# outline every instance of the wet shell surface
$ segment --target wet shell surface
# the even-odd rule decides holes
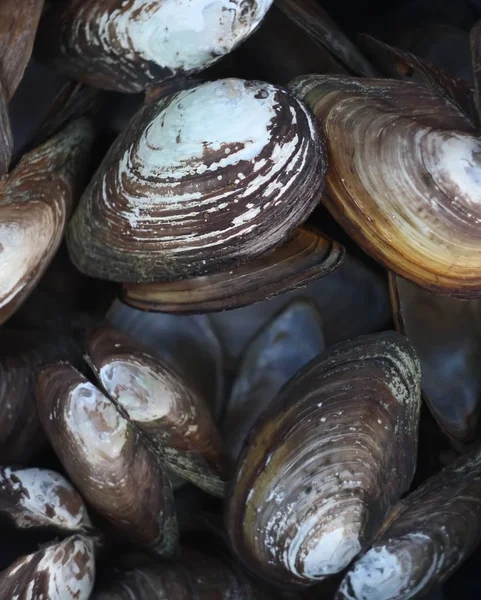
[[[420,366],[412,348],[403,337],[393,332],[386,332],[339,344],[312,361],[285,386],[252,430],[240,458],[231,489],[227,518],[229,534],[234,550],[247,567],[263,578],[278,585],[297,586],[311,585],[324,577],[341,571],[369,544],[389,509],[409,487],[415,470],[420,399]]]
[[[266,83],[236,79],[224,79],[185,90],[142,108],[115,142],[87,188],[69,227],[68,241],[71,258],[80,271],[92,276],[120,282],[143,282],[166,281],[219,272],[262,255],[284,242],[295,228],[305,220],[319,201],[326,167],[323,144],[314,118],[302,103],[281,88]]]
[[[127,0],[86,0],[68,0],[46,14],[41,25],[37,47],[39,55],[51,64],[68,75],[92,85],[123,92],[139,92],[172,76],[189,74],[205,68],[232,50],[255,30],[274,0]]]
[[[122,417],[110,400],[67,363],[58,363],[44,367],[37,380],[37,404],[42,424],[56,453],[73,482],[88,502],[123,534],[133,542],[147,547],[161,555],[171,556],[176,554],[177,529],[169,480],[158,461],[142,441],[129,422]]]
[[[49,264],[61,241],[68,218],[79,195],[94,137],[92,125],[86,118],[73,123],[35,150],[25,155],[13,172],[0,184],[0,323],[5,321],[28,295]]]
[[[125,411],[131,421],[140,431],[169,468],[177,474],[213,494],[223,497],[227,468],[223,456],[222,443],[209,407],[169,364],[153,356],[123,333],[111,327],[100,326],[90,332],[87,343],[88,360],[103,388],[112,400]]]
[[[449,577],[472,552],[481,540],[481,455],[479,451],[460,459],[444,469],[441,473],[427,480],[421,487],[402,502],[403,510],[381,537],[351,568],[342,583],[336,600],[407,600],[421,595],[433,586]]]
[[[63,541],[21,558],[6,570],[0,573],[0,591],[2,598],[25,600],[38,600],[42,598],[50,600],[88,600],[94,585],[95,569],[94,551],[93,542],[82,536],[76,535],[70,537]]]
[[[470,120],[452,103],[429,88],[403,81],[334,77],[313,75],[295,80],[289,87],[310,106],[322,124],[328,147],[330,169],[327,176],[327,206],[334,216],[361,247],[390,270],[422,286],[444,294],[465,298],[481,297],[481,248],[479,234],[481,219],[481,143]]]

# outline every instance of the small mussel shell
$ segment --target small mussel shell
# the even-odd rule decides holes
[[[341,600],[407,600],[418,596],[449,577],[481,542],[481,452],[477,451],[454,462],[437,475],[427,480],[419,489],[404,500],[401,505],[402,511],[369,550],[352,566],[342,582],[337,598]]]
[[[19,529],[42,527],[47,527],[65,531],[81,530],[90,525],[90,521],[83,501],[79,494],[65,478],[53,471],[45,469],[29,468],[22,469],[6,467],[0,469],[0,514],[7,515]]]
[[[4,322],[16,309],[31,291],[49,264],[61,241],[66,224],[74,203],[78,199],[94,138],[93,127],[88,119],[79,119],[66,127],[63,131],[46,142],[35,150],[25,155],[10,175],[1,182],[0,191],[0,323]]]
[[[261,414],[269,405],[284,384],[311,360],[325,349],[325,345],[320,316],[314,304],[307,300],[299,299],[291,302],[270,320],[254,338],[246,348],[231,392],[223,425],[225,444],[231,458],[236,461],[249,431]]]
[[[415,470],[420,399],[420,366],[412,348],[402,336],[393,332],[361,337],[338,345],[312,361],[285,386],[251,431],[234,476],[227,516],[227,524],[233,548],[249,569],[270,582],[286,586],[310,586],[324,577],[341,571],[370,542],[388,510],[409,487]]]
[[[232,50],[254,31],[272,4],[272,0],[217,0],[134,0],[127,2],[120,0],[70,0],[60,3],[44,17],[41,23],[36,48],[40,57],[71,77],[102,88],[125,92],[138,92],[173,76],[194,73],[207,67]]]
[[[481,142],[474,131],[472,122],[454,105],[431,89],[404,81],[346,78],[313,75],[295,80],[290,88],[307,102],[321,122],[328,146],[330,168],[327,177],[327,206],[334,216],[362,248],[392,271],[431,290],[450,295],[468,298],[481,296],[481,247],[479,233],[481,218]]]
[[[481,362],[481,299],[467,301],[439,295],[424,289],[400,277],[391,274],[391,293],[397,329],[408,337],[416,351],[422,365],[422,387],[425,398],[431,412],[443,430],[460,450],[465,449],[471,444],[476,443],[479,431],[481,411],[481,372],[479,366]]]
[[[172,471],[210,493],[220,496],[224,494],[224,481],[227,477],[227,470],[223,457],[222,443],[211,412],[200,396],[164,361],[153,356],[122,332],[107,326],[99,326],[90,332],[87,343],[88,360],[103,388],[116,405],[125,411],[131,421],[145,436],[155,451]]]
[[[85,192],[70,225],[67,239],[72,260],[81,271],[92,276],[119,282],[144,282],[167,281],[223,271],[257,257],[281,244],[299,224],[305,220],[319,201],[326,167],[323,143],[314,118],[303,104],[283,89],[266,83],[236,79],[225,79],[200,85],[143,107],[113,145]]]
[[[44,598],[50,600],[88,600],[94,585],[95,571],[94,545],[91,540],[80,535],[74,535],[61,542],[49,546],[32,554],[23,557],[18,560],[10,567],[0,573],[0,600],[38,600]]]
[[[132,541],[162,555],[170,556],[176,553],[177,529],[169,480],[151,451],[145,445],[129,422],[122,417],[109,399],[68,364],[59,363],[47,366],[41,371],[37,383],[37,404],[42,424],[56,453],[70,477],[82,495],[97,511],[114,524],[118,530]]]
[[[224,272],[177,281],[146,284],[123,284],[123,300],[130,305],[147,310],[187,314],[192,313],[201,313],[238,308],[290,291],[329,274],[340,266],[344,256],[344,249],[340,244],[306,228],[297,228],[285,244],[258,258]]]

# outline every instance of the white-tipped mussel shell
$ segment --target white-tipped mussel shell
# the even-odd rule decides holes
[[[0,189],[0,323],[6,320],[27,296],[44,272],[60,244],[69,215],[80,193],[94,137],[93,128],[89,120],[81,119],[67,126],[64,130],[33,151],[25,155],[12,173],[1,182]]]
[[[0,514],[8,516],[19,529],[25,529],[39,527],[50,527],[64,531],[74,531],[83,529],[90,526],[90,521],[86,508],[80,495],[66,479],[56,472],[47,469],[6,467],[0,469]]]
[[[245,351],[230,395],[222,428],[225,445],[231,459],[236,461],[249,431],[261,414],[266,409],[285,383],[317,355],[324,351],[325,345],[320,316],[314,304],[310,300],[297,299],[287,305],[267,323],[248,345]]]
[[[196,391],[208,405],[217,421],[221,415],[224,401],[224,365],[223,356],[224,350],[208,317],[204,315],[180,316],[158,313],[150,313],[131,307],[117,299],[112,304],[106,316],[107,320],[115,327],[133,338],[147,348],[153,355],[170,364]]]
[[[177,529],[170,483],[161,465],[152,452],[143,442],[131,424],[118,412],[113,403],[71,366],[63,362],[47,366],[41,371],[37,383],[37,404],[41,421],[53,448],[71,479],[86,501],[115,526],[128,539],[161,555],[171,556],[176,553]]]
[[[401,335],[392,332],[362,337],[337,345],[312,361],[288,382],[252,430],[239,459],[231,490],[227,519],[229,534],[234,550],[247,567],[266,580],[282,586],[307,586],[344,569],[370,542],[388,510],[409,487],[415,470],[420,399],[420,367],[412,347]]]
[[[457,447],[466,450],[470,444],[476,443],[480,423],[481,407],[481,373],[479,367],[481,363],[481,301],[477,299],[468,301],[436,294],[422,288],[400,277],[391,274],[391,292],[398,330],[407,336],[413,345],[420,360],[422,368],[422,388],[427,403],[435,419]]]
[[[69,228],[68,241],[71,259],[84,274],[120,282],[148,282],[176,280],[225,270],[253,259],[278,246],[305,220],[319,202],[326,166],[324,148],[316,120],[302,103],[280,87],[265,83],[231,78],[202,84],[143,107],[115,142],[84,193]]]
[[[222,442],[209,407],[188,383],[166,362],[150,354],[127,335],[109,326],[100,326],[90,331],[87,342],[87,357],[101,385],[111,399],[128,415],[130,422],[136,426],[156,452],[173,472],[214,495],[223,496],[227,470],[223,454]]]
[[[138,92],[174,76],[194,73],[207,67],[231,51],[254,31],[270,7],[273,0],[146,0],[102,0],[68,0],[47,13],[42,21],[37,42],[38,55],[71,77],[102,88],[125,92]]]
[[[454,462],[437,475],[427,480],[420,488],[403,500],[400,506],[402,511],[381,536],[361,558],[351,566],[341,585],[337,598],[341,600],[407,600],[422,595],[434,586],[448,578],[474,550],[481,540],[481,452],[477,451]]]
[[[93,541],[80,535],[73,535],[65,540],[23,557],[19,559],[7,569],[0,573],[0,600],[88,600],[93,588],[95,576],[95,561]]]
[[[328,147],[329,163],[326,204],[334,216],[363,249],[394,272],[433,291],[464,298],[481,297],[481,247],[479,235],[481,220],[481,143],[471,121],[453,104],[433,90],[413,83],[402,81],[316,76],[295,79],[290,88],[309,105],[321,122]]]

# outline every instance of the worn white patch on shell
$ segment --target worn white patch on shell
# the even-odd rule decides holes
[[[86,509],[80,497],[70,483],[58,473],[50,470],[33,468],[23,469],[17,469],[5,468],[0,479],[0,491],[6,483],[13,492],[21,492],[25,490],[19,497],[18,503],[20,507],[26,510],[28,514],[20,513],[14,518],[19,527],[27,527],[33,524],[50,524],[72,529],[91,524]],[[65,496],[78,500],[77,512],[71,512],[70,507],[75,507],[75,502],[63,503]]]
[[[131,361],[115,360],[100,368],[100,379],[102,384],[112,398],[118,401],[134,421],[147,423],[164,417],[177,405],[177,394],[167,378],[162,377],[161,373],[157,372],[145,365],[141,366],[136,365]]]
[[[412,555],[409,551],[410,546],[427,545],[426,551],[423,555],[428,556],[432,547],[431,539],[427,535],[413,532],[404,536],[398,540],[396,545],[388,541],[385,545],[378,545],[370,549],[354,566],[341,585],[340,591],[347,600],[407,600],[414,597],[422,590],[442,564],[443,560],[442,556],[437,557],[424,571],[422,577],[416,582],[415,570],[419,567],[416,561],[416,554]]]
[[[11,220],[0,222],[0,306],[7,304],[29,281],[29,275],[32,271],[44,257],[57,230],[54,221],[47,218],[39,222],[29,219],[26,214],[24,219],[20,222]]]
[[[106,11],[101,17],[98,23],[98,35],[103,46],[111,51],[113,39],[123,49],[126,55],[134,59],[138,56],[159,66],[175,70],[188,71],[202,68],[229,52],[256,28],[274,0],[257,0],[250,2],[243,0],[164,0],[158,1],[134,0],[121,3],[118,8],[110,13]]]
[[[113,460],[118,458],[127,440],[128,432],[128,424],[108,399],[91,383],[81,383],[71,391],[66,416],[66,424],[77,441],[87,454],[94,452],[105,460]]]

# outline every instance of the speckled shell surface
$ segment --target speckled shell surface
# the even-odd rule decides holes
[[[69,227],[68,241],[71,258],[79,269],[89,275],[115,281],[128,282],[167,281],[221,271],[255,258],[283,243],[295,228],[305,220],[319,201],[326,167],[323,144],[315,119],[303,104],[281,88],[263,82],[225,79],[203,84],[142,108],[113,145],[85,192]]]
[[[88,600],[94,584],[95,572],[95,563],[93,542],[87,538],[79,535],[74,535],[63,541],[21,558],[10,567],[0,573],[0,587],[2,598],[6,599],[27,600],[38,600],[42,598],[50,600]]]
[[[176,555],[177,529],[169,480],[159,463],[126,419],[120,415],[110,400],[67,363],[58,363],[44,367],[37,380],[37,404],[42,424],[56,453],[73,482],[86,500],[124,535],[135,543],[146,546],[158,554],[169,556]]]
[[[352,566],[341,585],[337,600],[406,600],[420,596],[435,584],[443,581],[452,574],[477,546],[481,540],[481,453],[478,451],[460,459],[444,469],[441,473],[427,480],[421,487],[402,502],[404,509],[385,532],[361,558]]]
[[[45,15],[41,24],[37,46],[38,54],[45,60],[71,77],[103,88],[126,92],[138,92],[173,76],[193,73],[208,66],[232,50],[255,30],[274,0],[101,0],[69,0],[60,4]]]
[[[231,542],[239,558],[252,570],[270,582],[286,586],[311,585],[326,576],[341,571],[370,542],[388,510],[409,487],[415,470],[420,397],[420,366],[412,348],[403,337],[393,332],[360,337],[338,345],[312,361],[285,386],[252,430],[238,463],[231,490],[227,521]]]
[[[321,122],[327,143],[330,165],[326,181],[326,205],[334,216],[361,247],[390,270],[433,291],[464,298],[481,297],[481,247],[479,233],[481,218],[481,143],[470,120],[452,103],[432,89],[404,81],[347,78],[312,75],[295,80],[290,86],[291,90],[307,102]]]

